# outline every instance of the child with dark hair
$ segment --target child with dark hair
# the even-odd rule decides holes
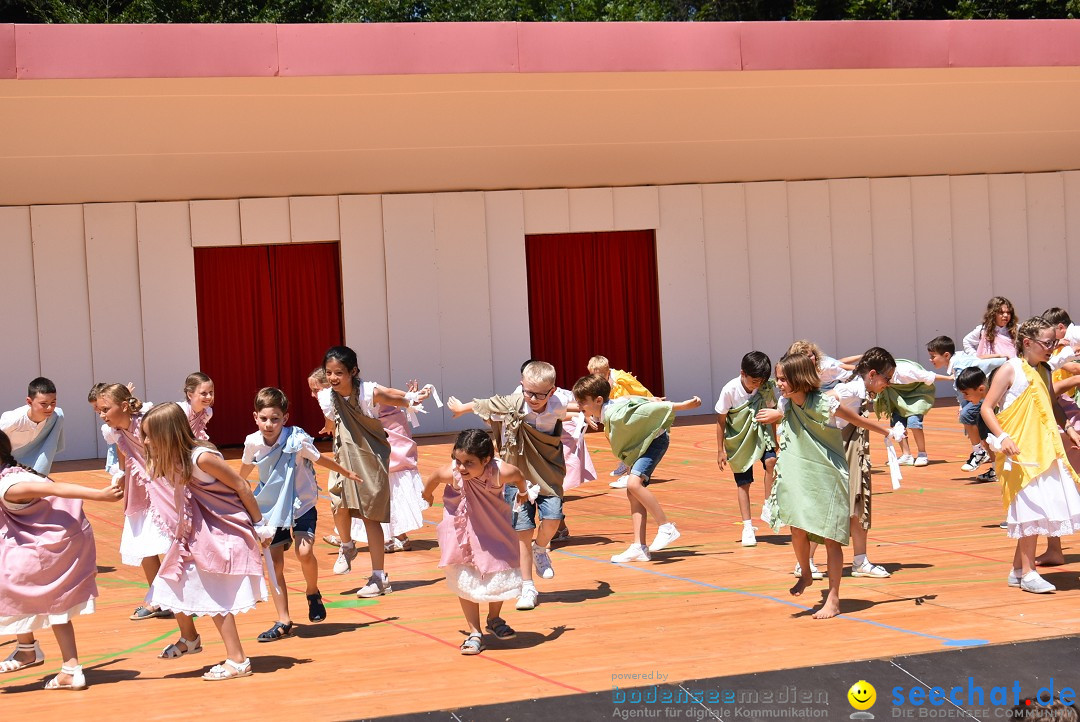
[[[519,542],[510,520],[511,507],[505,489],[513,489],[517,505],[527,498],[525,478],[518,469],[496,457],[493,443],[487,431],[472,429],[459,432],[452,451],[452,463],[434,473],[425,484],[423,498],[431,505],[435,487],[443,484],[443,518],[437,529],[441,555],[439,566],[444,569],[447,584],[458,597],[470,631],[459,649],[463,655],[476,655],[484,649],[479,610],[481,601],[489,604],[485,629],[499,639],[511,639],[517,634],[500,616],[503,603],[517,596],[521,585]]]
[[[197,371],[190,374],[186,377],[183,389],[185,400],[178,403],[187,415],[195,438],[202,440],[210,440],[206,428],[213,414],[213,408],[215,397],[215,389],[213,381],[205,374]]]
[[[351,571],[351,563],[357,552],[351,536],[351,519],[355,516],[362,520],[367,533],[372,572],[368,581],[356,594],[364,599],[392,592],[388,576],[384,570],[385,540],[381,524],[391,522],[389,466],[392,449],[385,428],[378,418],[378,405],[404,407],[428,397],[430,390],[419,391],[414,398],[399,390],[361,380],[356,352],[345,346],[333,346],[325,353],[323,366],[329,387],[319,391],[317,397],[327,421],[327,428],[332,430],[335,461],[362,479],[362,483],[336,473],[331,475],[328,489],[332,496],[335,524],[342,544],[333,570],[337,575]]]
[[[42,376],[29,382],[25,406],[0,414],[0,430],[7,434],[11,443],[13,456],[21,464],[47,475],[57,454],[64,450],[64,414],[57,404],[57,390],[52,381]]]
[[[660,551],[679,538],[680,534],[674,523],[670,522],[654,494],[647,488],[670,443],[669,430],[673,424],[675,412],[699,407],[702,401],[697,397],[678,403],[659,401],[633,396],[610,400],[611,386],[605,377],[593,375],[580,378],[574,385],[573,392],[582,411],[595,422],[602,422],[613,452],[629,469],[627,491],[633,525],[633,541],[626,551],[611,557],[611,562],[620,563],[651,560],[651,552]],[[657,533],[649,547],[645,546],[647,521],[650,514],[658,525]]]
[[[957,352],[953,340],[947,336],[937,336],[925,345],[931,362],[936,369],[945,369],[945,374],[957,378],[967,369],[974,368],[979,370],[986,379],[1007,360],[1002,357],[981,358],[963,350]],[[982,444],[987,432],[980,418],[981,401],[973,402],[968,399],[954,380],[954,387],[959,405],[958,418],[972,446],[972,450],[967,460],[960,468],[966,472],[976,471],[982,464],[993,461],[992,453]],[[976,478],[980,481],[996,481],[996,476],[992,469]]]
[[[741,542],[742,546],[754,546],[757,542],[752,522],[749,489],[754,480],[754,466],[759,460],[764,470],[764,501],[768,500],[771,493],[776,455],[775,426],[758,423],[757,414],[764,408],[776,408],[775,386],[771,383],[772,365],[768,355],[759,351],[751,351],[743,356],[740,366],[740,375],[725,384],[715,405],[717,443],[718,447],[717,462],[719,470],[724,471],[730,464],[737,488],[738,503],[743,525]],[[772,519],[766,502],[762,508],[761,517],[767,523]]]
[[[1005,297],[995,296],[988,301],[981,323],[963,338],[963,351],[983,358],[1015,358],[1018,352],[1017,339],[1017,318],[1015,308],[1011,301]]]

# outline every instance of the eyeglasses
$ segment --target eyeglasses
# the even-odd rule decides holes
[[[534,400],[539,400],[546,399],[555,391],[554,386],[545,392],[537,392],[523,389],[522,393],[527,398]]]
[[[1042,340],[1036,338],[1030,339],[1047,350],[1053,350],[1057,344],[1057,340],[1042,341]]]

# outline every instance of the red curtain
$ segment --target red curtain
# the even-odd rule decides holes
[[[618,232],[534,235],[526,236],[526,253],[532,357],[555,364],[559,386],[568,387],[587,372],[587,359],[598,354],[608,357],[612,367],[631,371],[654,395],[664,394],[655,239],[653,230]]]
[[[307,387],[306,376],[320,362],[325,349],[342,341],[339,255],[337,243],[195,249],[195,270],[201,370],[215,381],[216,396],[213,419],[208,430],[213,441],[220,445],[238,444],[255,429],[252,417],[254,397],[259,388],[272,385],[282,389],[290,400],[290,424],[300,425],[312,434],[322,426],[322,416]]]

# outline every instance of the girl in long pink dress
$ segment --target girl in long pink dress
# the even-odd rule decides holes
[[[63,659],[62,672],[46,684],[46,689],[84,689],[87,685],[79,662],[72,620],[74,616],[93,613],[96,595],[96,551],[92,529],[82,510],[82,500],[120,501],[123,489],[111,485],[102,490],[92,490],[74,484],[58,483],[18,465],[12,456],[10,439],[0,431],[0,635],[16,634],[18,641],[15,651],[0,664],[0,673],[12,672],[44,663],[44,655],[34,636],[34,630],[52,627]]]
[[[166,552],[170,545],[169,539],[151,519],[151,506],[149,490],[153,482],[146,469],[145,452],[140,432],[144,409],[149,406],[134,396],[128,387],[120,384],[108,384],[98,395],[99,415],[103,422],[102,433],[107,443],[117,444],[118,462],[123,472],[122,484],[125,498],[124,523],[120,546],[121,561],[128,566],[141,566],[148,584],[153,582],[160,567],[160,556]],[[173,616],[169,612],[141,604],[129,617],[135,621],[159,617],[166,618]]]
[[[186,413],[174,402],[153,407],[143,418],[141,430],[150,474],[167,482],[150,487],[155,520],[167,528],[172,544],[147,595],[146,604],[175,612],[183,636],[161,656],[176,657],[202,649],[192,616],[211,616],[225,645],[228,658],[202,675],[208,682],[252,675],[251,661],[244,654],[233,615],[253,609],[257,602],[267,600],[259,538],[272,538],[274,528],[256,528],[262,517],[249,487],[211,444],[194,439]]]
[[[517,486],[519,499],[526,495],[525,479],[517,468],[496,458],[493,442],[487,432],[475,428],[460,432],[452,452],[453,462],[431,476],[424,488],[424,498],[430,505],[436,485],[444,484],[443,497],[444,516],[437,529],[441,555],[439,567],[444,568],[449,587],[457,594],[470,631],[460,648],[463,655],[477,654],[484,649],[479,614],[479,603],[488,602],[486,629],[500,639],[508,639],[517,635],[499,615],[504,602],[517,597],[521,586],[520,561],[517,535],[511,525],[511,510],[503,495],[504,485]]]

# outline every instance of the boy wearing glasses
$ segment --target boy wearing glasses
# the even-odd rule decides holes
[[[492,425],[501,457],[506,462],[522,470],[530,486],[538,486],[538,496],[532,492],[516,506],[517,490],[508,485],[505,496],[513,508],[512,523],[518,534],[523,585],[515,608],[522,611],[536,608],[538,594],[532,576],[533,565],[544,579],[555,577],[548,552],[551,541],[563,518],[562,505],[563,485],[566,469],[560,436],[562,421],[568,412],[577,412],[576,404],[569,407],[565,397],[556,393],[554,365],[540,361],[531,361],[522,371],[521,390],[506,396],[497,395],[487,399],[477,399],[465,404],[454,397],[448,399],[447,406],[455,417],[472,412]],[[540,519],[538,527],[536,519],[538,511]]]

